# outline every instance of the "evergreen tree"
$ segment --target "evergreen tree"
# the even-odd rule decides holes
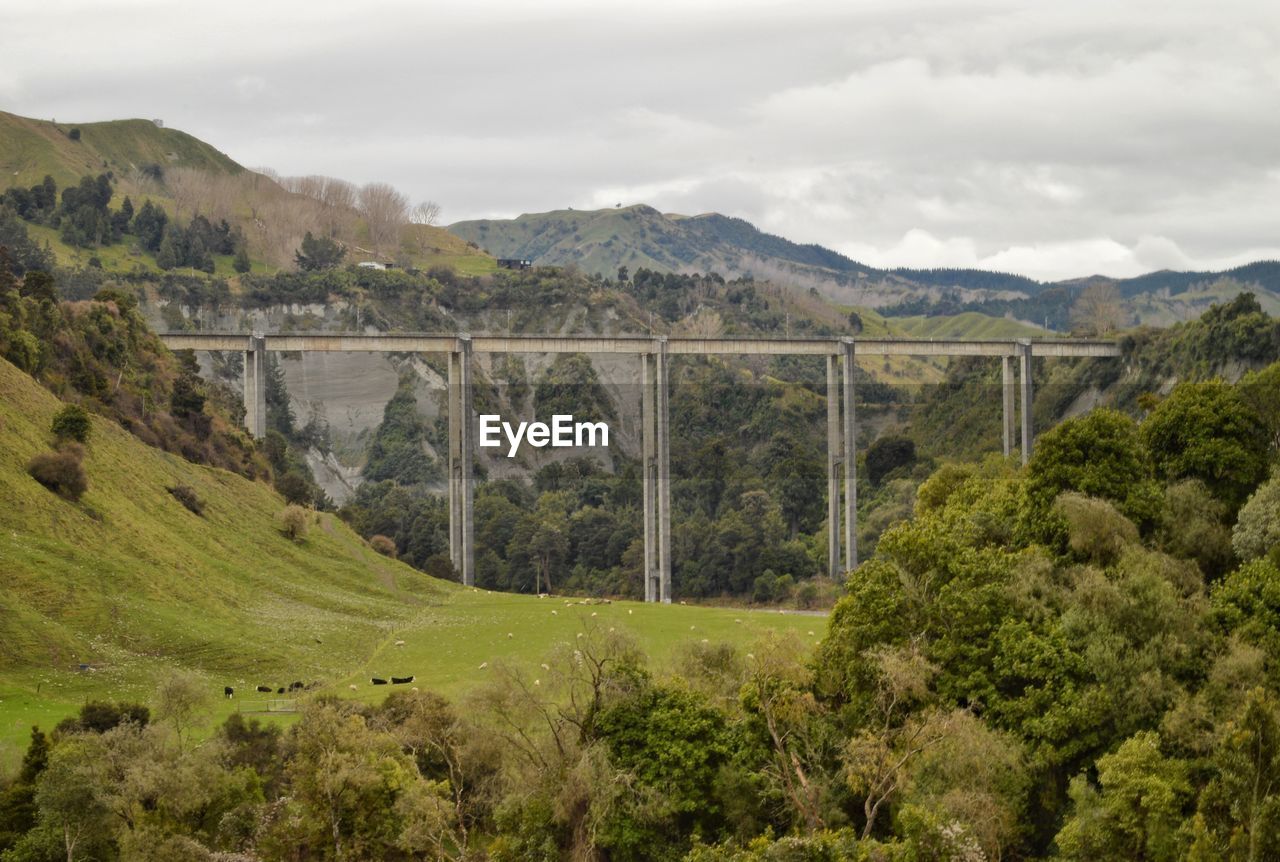
[[[330,269],[337,266],[345,255],[346,249],[334,240],[327,237],[316,238],[309,230],[305,235],[300,248],[295,255],[296,262],[300,270],[311,271]]]
[[[169,270],[181,265],[185,256],[179,236],[181,230],[175,226],[170,225],[164,228],[163,237],[156,252],[156,263],[162,270]]]
[[[154,253],[158,251],[163,240],[168,217],[164,210],[156,206],[148,199],[144,203],[133,220],[132,231],[139,241],[143,248]]]

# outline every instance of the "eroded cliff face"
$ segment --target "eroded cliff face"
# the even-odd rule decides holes
[[[433,432],[423,449],[443,467],[446,462],[446,356],[361,353],[285,354],[277,356],[299,426],[313,419],[328,425],[330,445],[308,450],[307,461],[317,482],[338,505],[349,499],[361,482],[368,448],[402,379],[408,380],[416,397],[419,415]],[[614,452],[637,457],[640,449],[640,359],[634,356],[601,355],[587,357],[616,414],[610,422],[610,448],[563,449],[522,447],[515,458],[507,458],[505,449],[476,449],[481,469],[491,478],[527,478],[546,464],[588,454],[608,469],[614,468]],[[256,309],[227,308],[215,313],[153,301],[144,306],[150,325],[158,331],[172,330],[176,321],[202,331],[237,332],[332,331],[379,333],[377,328],[363,324],[356,330],[357,315],[347,302],[307,305],[282,305]],[[525,385],[514,383],[502,357],[480,353],[475,358],[476,383],[486,391],[476,405],[513,421],[551,418],[535,416],[533,390],[556,357],[545,353],[514,357]],[[576,306],[548,310],[538,331],[566,335],[604,335],[624,332],[615,311]],[[456,332],[507,333],[507,314],[498,312],[457,319]],[[203,373],[210,378],[217,373],[210,354],[199,355]],[[222,378],[233,387],[243,387],[242,375]]]

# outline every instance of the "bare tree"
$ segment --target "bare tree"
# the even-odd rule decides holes
[[[205,172],[189,167],[176,167],[165,171],[164,183],[175,204],[175,218],[181,222],[185,216],[192,217],[202,211],[204,202],[208,200],[213,185],[212,176]]]
[[[441,208],[439,204],[433,201],[423,201],[416,205],[410,214],[410,220],[413,224],[432,226],[436,225],[439,219],[441,212]]]
[[[1104,335],[1124,326],[1126,316],[1123,300],[1116,286],[1109,282],[1091,284],[1085,288],[1071,308],[1070,317],[1073,332],[1089,335]]]
[[[409,203],[407,198],[387,183],[371,183],[361,187],[359,195],[359,209],[366,221],[371,241],[376,251],[380,254],[383,249],[398,244],[401,230],[407,222]]]
[[[325,205],[330,207],[355,210],[358,199],[358,191],[354,185],[344,180],[330,177],[324,177],[325,183],[321,193],[321,200]]]

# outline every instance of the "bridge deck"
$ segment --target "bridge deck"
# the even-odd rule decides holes
[[[872,356],[1017,356],[1020,344],[1031,343],[1034,355],[1045,357],[1112,357],[1122,355],[1117,341],[1060,338],[1054,339],[988,340],[879,338],[852,338],[856,354]],[[468,336],[432,334],[396,334],[285,333],[264,335],[266,351],[432,353],[454,353]],[[649,354],[657,352],[660,338],[644,336],[624,336],[470,335],[472,353],[540,353]],[[666,337],[668,355],[840,355],[844,338],[703,338]],[[159,338],[172,350],[251,351],[251,335],[216,333],[162,333]]]

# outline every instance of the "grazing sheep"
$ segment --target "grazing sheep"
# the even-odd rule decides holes
[[[234,695],[234,688],[230,686],[224,686],[224,694],[226,698],[232,698]]]
[[[629,615],[633,614],[633,610],[632,609],[628,609],[628,613]]]
[[[371,678],[371,685],[386,685],[387,681],[381,678]]]
[[[406,642],[403,640],[398,640],[396,641],[395,642],[395,646],[400,647],[404,647]]]
[[[553,609],[551,612],[552,615],[558,615],[558,613],[557,611]]]
[[[509,639],[513,638],[513,633],[509,632],[507,634],[507,638]]]
[[[595,616],[596,618],[597,614],[596,612],[592,612],[590,616],[594,618]]]
[[[408,684],[413,682],[415,678],[413,675],[406,677],[399,677],[391,676],[391,684],[395,685]]]
[[[351,684],[347,687],[352,691],[358,691],[358,686],[355,684]]]
[[[482,662],[480,666],[479,664],[479,669],[483,670],[487,668],[487,660],[486,662]]]
[[[256,688],[257,692],[262,693],[271,693],[272,690],[270,686],[258,685]]]

